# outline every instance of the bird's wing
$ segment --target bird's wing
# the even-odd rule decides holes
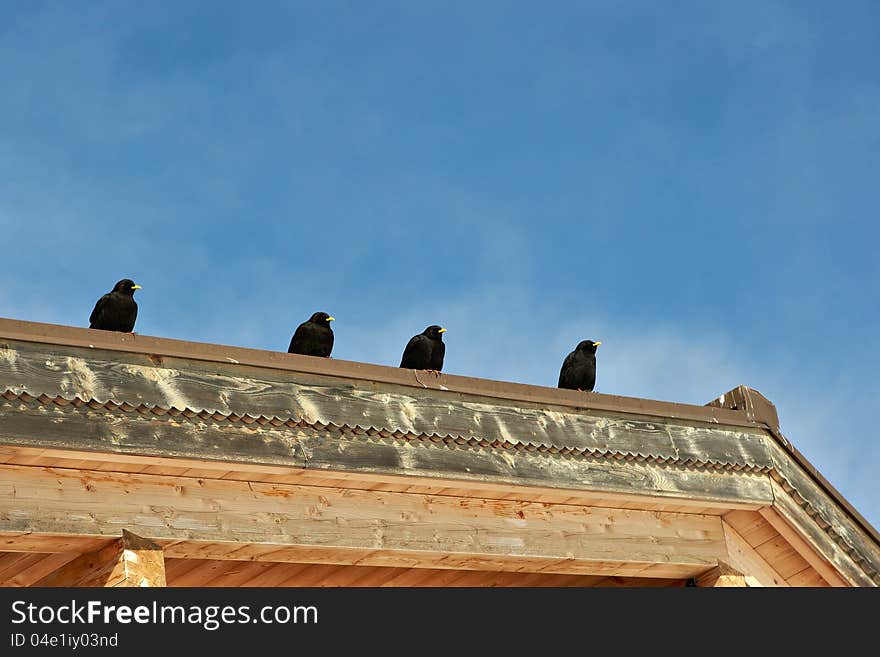
[[[332,349],[334,345],[334,334],[331,328],[329,332],[329,337],[325,355],[329,357],[332,352]]]
[[[416,369],[421,368],[426,368],[430,365],[431,353],[432,349],[431,340],[425,335],[419,334],[410,339],[404,351],[400,367]]]
[[[288,351],[290,353],[293,349],[295,344],[299,343],[308,337],[308,328],[305,323],[298,326],[291,339]]]
[[[430,359],[431,363],[431,369],[435,370],[438,372],[442,370],[445,353],[445,343],[441,341],[434,341]]]
[[[94,325],[101,315],[105,306],[110,299],[110,293],[107,293],[100,298],[97,302],[89,318],[90,326]]]
[[[559,380],[558,385],[562,385],[567,382],[567,380],[571,378],[573,373],[572,371],[576,364],[577,357],[576,356],[576,352],[571,352],[564,360],[560,370]]]

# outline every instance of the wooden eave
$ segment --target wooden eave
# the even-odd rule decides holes
[[[168,558],[511,571],[731,581],[730,561],[755,582],[875,586],[880,584],[880,543],[876,532],[781,435],[771,403],[743,386],[704,407],[548,388],[281,353],[0,319],[0,550],[50,553],[98,550],[126,529],[162,545]]]

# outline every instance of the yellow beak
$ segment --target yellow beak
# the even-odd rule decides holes
[[[447,331],[447,329],[446,328],[442,328],[437,332],[442,333]]]
[[[335,318],[331,316],[332,317],[328,317],[326,321],[328,322],[335,321]]]
[[[602,344],[602,342],[601,341],[597,341],[593,343],[595,344],[593,345],[598,346]]]
[[[132,286],[132,290],[135,290],[142,289],[142,286],[136,284]]]

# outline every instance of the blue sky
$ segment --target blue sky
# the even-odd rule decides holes
[[[880,196],[880,5],[874,2],[463,2],[53,3],[5,1],[0,6],[0,240],[0,316],[84,326],[95,300],[123,276],[140,282],[138,333],[284,351],[297,324],[319,309],[336,316],[334,357],[397,366],[405,340],[432,322],[448,326],[445,372],[553,386],[564,355],[582,338],[600,339],[597,391],[701,404],[741,383],[755,387],[778,405],[783,432],[871,523],[880,527],[880,443],[876,430],[880,272],[876,250]]]

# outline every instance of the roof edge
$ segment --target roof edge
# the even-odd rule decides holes
[[[444,373],[439,376],[391,366],[316,357],[225,345],[184,341],[167,338],[0,318],[0,340],[7,340],[143,354],[155,357],[169,357],[239,365],[374,382],[501,399],[611,412],[761,429],[766,429],[765,425],[741,410],[718,406],[704,406],[596,393],[588,393],[534,385],[469,377]]]
[[[822,489],[847,511],[856,522],[880,544],[880,532],[849,503],[846,499],[808,460],[781,432],[778,413],[774,404],[761,393],[755,389],[740,385],[708,403],[707,406],[720,407],[744,411],[749,419],[766,426],[778,443],[816,482]]]

